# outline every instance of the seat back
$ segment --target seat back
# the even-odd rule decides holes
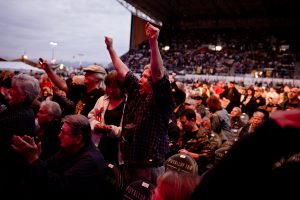
[[[122,195],[123,189],[123,177],[121,171],[117,165],[113,163],[106,163],[105,174],[105,183],[104,188],[105,186],[105,191],[110,197],[118,197]],[[111,198],[113,199],[115,198]]]

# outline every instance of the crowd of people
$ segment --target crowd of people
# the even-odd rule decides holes
[[[176,73],[169,74],[166,68],[168,61],[163,59],[158,41],[160,30],[148,22],[145,29],[150,51],[149,59],[144,59],[145,65],[139,78],[134,73],[134,68],[118,56],[113,46],[113,39],[107,36],[103,39],[115,70],[109,71],[95,64],[84,68],[85,76],[73,74],[66,79],[59,76],[42,58],[39,63],[46,73],[39,80],[27,74],[15,74],[5,70],[0,76],[0,153],[2,160],[0,167],[0,190],[2,194],[7,194],[12,198],[26,195],[31,198],[53,198],[61,196],[90,199],[94,198],[96,192],[100,200],[108,196],[120,199],[127,186],[136,181],[143,180],[156,186],[151,195],[152,200],[168,199],[181,200],[210,198],[223,195],[231,189],[247,193],[252,186],[252,194],[276,194],[271,190],[261,190],[266,183],[275,188],[286,188],[280,194],[295,186],[284,183],[291,178],[299,182],[299,165],[300,121],[300,88],[286,86],[282,88],[268,87],[254,84],[248,87],[232,82],[225,83],[221,81],[208,83],[196,80],[193,84],[184,84],[176,79]],[[166,160],[175,154],[186,155],[194,159],[198,168],[196,175],[173,170],[166,172],[165,165]],[[110,164],[116,166],[122,177],[123,184],[119,189],[120,196],[110,193],[107,177],[107,168]],[[257,179],[257,186],[250,185]]]
[[[294,42],[297,37],[293,32],[289,32],[285,30],[276,31],[272,30],[258,30],[244,29],[230,30],[226,29],[217,31],[201,30],[187,30],[183,32],[174,33],[171,40],[168,36],[160,41],[160,48],[163,49],[166,45],[170,48],[162,51],[162,57],[165,65],[168,70],[173,71],[179,74],[197,74],[224,75],[239,76],[239,75],[259,73],[261,77],[284,78],[293,78],[296,66],[297,46]],[[135,72],[140,72],[145,64],[149,61],[148,57],[149,53],[147,47],[148,43],[143,43],[136,48],[131,50],[121,57],[125,63],[132,67]],[[215,45],[222,46],[221,51],[216,51]]]

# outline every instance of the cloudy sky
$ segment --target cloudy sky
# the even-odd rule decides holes
[[[114,40],[114,46],[118,54],[121,55],[127,52],[129,48],[130,28],[130,24],[131,16],[130,12],[115,0],[0,0],[0,58],[9,59],[15,59],[26,53],[30,59],[42,57],[48,60],[52,59],[52,48],[49,42],[57,42],[58,44],[54,49],[54,57],[58,60],[74,62],[86,61],[104,64],[110,62],[109,55],[106,50],[104,40],[105,35],[111,36]]]

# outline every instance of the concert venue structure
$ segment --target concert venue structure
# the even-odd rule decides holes
[[[243,77],[243,79],[250,82],[257,81],[277,82],[297,84],[300,78],[300,34],[298,28],[300,24],[300,11],[299,13],[300,2],[296,0],[277,1],[253,0],[234,1],[214,0],[187,0],[183,1],[173,0],[164,1],[156,0],[117,0],[132,13],[130,51],[122,57],[137,73],[147,60],[148,53],[143,29],[146,20],[161,26],[160,46],[162,50],[163,58],[167,69],[178,74],[193,77],[208,77],[213,80],[226,77],[226,81]]]

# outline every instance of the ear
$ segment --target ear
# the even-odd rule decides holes
[[[81,144],[83,139],[83,138],[82,134],[78,134],[77,136],[76,134],[76,142],[77,144]]]
[[[48,113],[48,114],[51,119],[51,121],[54,121],[55,119],[54,114],[52,114]]]

